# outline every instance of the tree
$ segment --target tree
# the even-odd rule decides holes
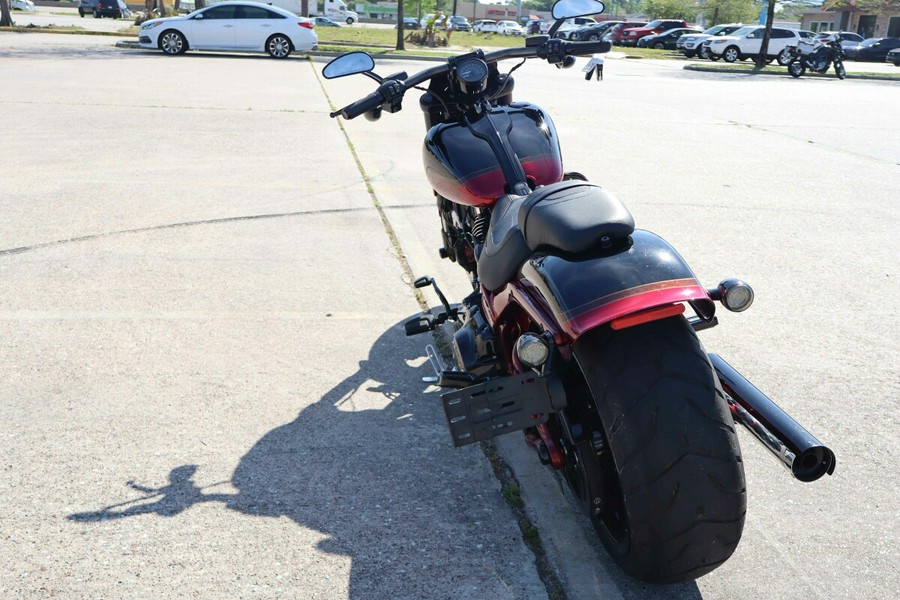
[[[756,60],[756,66],[760,69],[764,68],[766,64],[766,58],[774,17],[776,0],[768,0],[767,14],[765,28],[759,54]]]
[[[8,0],[0,0],[0,26],[10,26],[14,25],[12,18]]]
[[[855,3],[848,0],[826,0],[823,5],[823,9],[827,10],[842,9],[853,7],[863,12],[872,13],[891,12],[900,10],[900,1],[896,0],[855,0]]]
[[[760,7],[758,0],[708,0],[702,9],[702,14],[710,26],[722,23],[754,23],[758,18]]]
[[[696,14],[696,2],[693,0],[644,0],[643,5],[643,12],[651,18],[666,18],[673,19],[692,20]]]

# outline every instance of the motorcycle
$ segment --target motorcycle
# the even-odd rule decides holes
[[[846,77],[846,70],[843,63],[844,53],[838,37],[819,43],[808,43],[801,41],[797,46],[791,45],[786,47],[785,54],[790,60],[787,64],[788,72],[797,79],[809,69],[820,74],[825,74],[833,63],[836,76],[842,80]]]
[[[332,60],[322,71],[326,80],[360,73],[378,82],[377,91],[332,113],[331,117],[376,119],[401,110],[405,93],[414,88],[424,92],[419,101],[427,125],[422,159],[435,196],[443,243],[439,254],[467,271],[473,290],[460,304],[450,304],[432,277],[415,279],[415,288],[433,287],[442,305],[405,323],[407,336],[451,328],[453,367],[430,345],[425,349],[436,374],[429,381],[448,390],[440,397],[453,445],[461,447],[520,430],[539,461],[563,476],[613,559],[630,575],[657,584],[696,579],[721,565],[734,551],[742,534],[746,504],[745,481],[735,422],[745,427],[801,481],[814,481],[835,469],[834,454],[719,356],[705,352],[696,333],[717,325],[716,303],[735,313],[748,309],[754,298],[752,287],[738,279],[726,279],[713,289],[704,288],[680,254],[657,234],[636,228],[630,211],[614,195],[575,172],[564,172],[559,140],[550,115],[534,104],[513,100],[513,71],[532,58],[560,67],[573,67],[577,56],[593,56],[585,70],[589,80],[610,48],[609,42],[570,42],[553,37],[565,19],[602,12],[603,4],[594,0],[560,0],[551,7],[555,22],[547,35],[529,36],[522,47],[464,54],[410,76],[403,72],[384,77],[375,74],[372,56],[355,51]],[[505,74],[498,66],[503,59],[522,59]]]

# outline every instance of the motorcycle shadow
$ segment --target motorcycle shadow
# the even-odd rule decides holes
[[[287,517],[296,524],[327,536],[300,534],[290,549],[280,548],[275,554],[287,554],[306,564],[315,552],[349,558],[333,563],[321,556],[312,562],[325,565],[325,572],[345,576],[343,564],[350,563],[349,598],[423,598],[453,590],[476,590],[473,597],[524,597],[521,572],[527,557],[517,556],[518,566],[508,560],[508,536],[497,535],[496,521],[513,532],[495,481],[479,450],[453,451],[436,392],[420,379],[432,373],[422,351],[431,337],[405,338],[401,322],[384,331],[356,372],[342,380],[318,400],[302,409],[295,420],[274,428],[257,441],[240,460],[229,481],[237,493],[217,493],[216,484],[200,487],[193,479],[203,465],[185,464],[171,469],[168,484],[157,488],[126,482],[143,496],[135,500],[67,516],[70,521],[88,524],[113,521],[143,515],[189,518],[191,506],[212,501],[244,515],[263,517]],[[298,575],[301,581],[314,582],[316,577],[307,573]]]

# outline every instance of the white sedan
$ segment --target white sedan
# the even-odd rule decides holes
[[[519,36],[524,35],[525,31],[519,24],[513,21],[508,21],[504,20],[497,23],[497,31],[504,35],[514,35]]]
[[[288,11],[274,6],[253,2],[223,2],[199,10],[183,16],[150,20],[143,23],[139,33],[139,42],[141,47],[161,50],[168,55],[177,55],[189,50],[263,51],[275,58],[285,58],[293,51],[308,51],[317,47],[317,36],[314,30],[314,20],[299,17]]]

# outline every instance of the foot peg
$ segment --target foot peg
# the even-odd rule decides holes
[[[411,319],[404,324],[406,336],[416,335],[434,330],[437,326],[437,321],[434,315],[427,314]]]

